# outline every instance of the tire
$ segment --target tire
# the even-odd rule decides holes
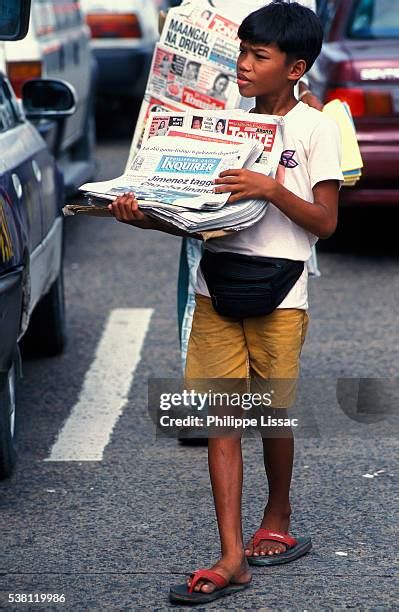
[[[28,329],[22,341],[22,349],[25,356],[32,356],[49,357],[58,355],[62,353],[66,345],[66,328],[65,305],[64,289],[63,268],[61,268],[58,276],[51,286],[49,291],[40,301],[37,305],[32,315]]]
[[[18,376],[18,371],[17,362],[15,359],[8,373],[5,386],[0,392],[0,480],[10,477],[13,471],[16,461],[17,456],[16,445],[16,416]]]

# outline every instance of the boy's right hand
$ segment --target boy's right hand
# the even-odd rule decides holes
[[[134,225],[143,229],[151,229],[153,225],[151,219],[139,209],[138,202],[133,192],[129,192],[117,197],[108,207],[111,213],[118,221]]]

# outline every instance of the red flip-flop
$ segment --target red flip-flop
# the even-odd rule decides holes
[[[251,581],[241,584],[231,583],[215,571],[206,569],[199,569],[191,574],[192,578],[190,588],[187,584],[175,585],[170,588],[169,598],[172,603],[176,603],[192,605],[211,602],[215,600],[244,590],[249,587]],[[214,584],[216,588],[213,592],[207,593],[200,591],[194,591],[194,587],[202,578]]]
[[[306,554],[312,547],[311,537],[295,538],[287,534],[275,532],[271,530],[261,528],[256,531],[253,537],[253,543],[255,547],[263,540],[269,540],[279,542],[286,545],[286,550],[282,553],[271,555],[260,555],[247,557],[248,562],[250,565],[269,566],[287,563],[295,560]]]

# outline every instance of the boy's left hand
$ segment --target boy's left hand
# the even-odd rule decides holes
[[[227,203],[233,203],[238,201],[247,199],[270,200],[274,191],[276,183],[275,179],[259,173],[246,169],[232,169],[221,172],[215,182],[214,193],[231,193]]]

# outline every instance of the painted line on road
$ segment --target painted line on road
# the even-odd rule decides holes
[[[45,461],[101,461],[115,425],[123,411],[135,371],[141,357],[141,352],[154,309],[116,309],[111,312],[102,336],[97,348],[94,360],[86,374],[82,389],[78,401],[73,408],[70,415],[60,431],[58,437]]]

